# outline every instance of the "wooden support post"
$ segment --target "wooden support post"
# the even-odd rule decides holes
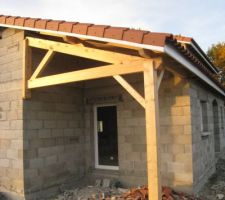
[[[23,80],[22,95],[23,99],[26,99],[31,98],[31,92],[28,88],[28,81],[32,73],[32,60],[31,49],[28,45],[28,40],[26,39],[24,39],[23,46]]]
[[[159,113],[158,100],[157,77],[157,72],[154,68],[154,61],[150,61],[145,64],[144,69],[144,79],[145,101],[145,105],[146,127],[146,133],[147,155],[147,170],[148,182],[149,196],[149,200],[161,200],[161,176],[160,169],[161,171],[160,165],[159,132]]]

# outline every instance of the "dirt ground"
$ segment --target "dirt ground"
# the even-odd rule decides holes
[[[68,189],[68,187],[62,186],[60,189],[59,195],[51,198],[41,199],[44,200],[126,200],[148,200],[147,195],[148,192],[146,187],[135,188],[131,190],[129,189],[123,188],[121,184],[117,180],[105,179],[96,179],[94,183],[88,185],[87,182],[77,185],[70,185]],[[163,187],[162,192],[163,192],[163,196],[162,200],[225,200],[225,155],[219,159],[216,165],[216,173],[211,177],[197,196],[191,196],[184,194],[180,193],[176,193],[176,192],[167,187]],[[14,198],[8,198],[4,195],[0,193],[0,200],[5,200],[12,199]]]
[[[209,179],[207,183],[203,188],[200,193],[200,195],[204,197],[204,200],[212,200],[225,199],[225,157],[221,157],[218,161],[216,165],[216,173]]]
[[[118,182],[114,180],[102,179],[103,180],[98,180],[92,185],[84,187],[78,187],[61,191],[59,195],[53,198],[47,200],[95,200],[93,199],[99,200],[103,199],[112,200],[120,199],[121,196],[130,192],[130,190],[121,187],[117,187]],[[225,200],[225,157],[219,159],[216,165],[216,173],[211,177],[207,183],[200,192],[198,196],[195,197],[177,193],[173,191],[168,188],[170,194],[166,197],[162,198],[164,200]],[[140,198],[140,200],[147,200],[147,198]],[[133,198],[128,199],[131,200]]]
[[[88,199],[92,200],[109,199],[113,200],[120,199],[119,196],[129,193],[129,190],[121,187],[117,187],[118,182],[110,180],[105,179],[101,180],[97,180],[93,186],[89,186],[78,188],[63,191],[56,197],[49,199],[50,200],[88,200]],[[225,155],[223,159],[223,157],[219,159],[216,165],[216,173],[211,177],[207,183],[203,188],[199,194],[199,195],[195,197],[186,195],[185,194],[181,194],[176,195],[173,191],[168,191],[171,193],[166,199],[164,196],[163,200],[196,200],[225,200]],[[141,199],[139,200],[145,200],[145,198]]]

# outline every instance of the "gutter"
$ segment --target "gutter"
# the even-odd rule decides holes
[[[177,50],[170,45],[165,45],[164,49],[165,53],[172,57],[174,59],[181,64],[187,69],[190,71],[205,82],[216,90],[221,94],[224,96],[225,96],[225,92],[203,73],[197,68],[189,61],[182,56]]]
[[[214,68],[216,67],[213,67],[211,63],[206,59],[204,55],[199,49],[193,42],[189,42],[178,40],[176,40],[180,43],[182,43],[191,45],[191,46],[202,58],[208,65],[217,75],[218,73],[218,71]]]

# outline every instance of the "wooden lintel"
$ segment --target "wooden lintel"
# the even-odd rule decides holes
[[[143,65],[144,65],[142,61],[138,61],[140,62],[135,62],[128,64],[109,65],[105,66],[92,68],[70,72],[54,75],[47,76],[28,81],[28,88],[35,88],[47,86],[56,85],[75,82],[87,80],[95,79],[117,75],[128,74],[140,72],[143,72]]]
[[[33,80],[34,79],[41,74],[51,60],[55,53],[54,51],[50,50],[49,50],[44,57],[34,72],[31,77],[30,80]]]
[[[116,75],[112,77],[129,93],[144,109],[145,107],[145,99],[130,85],[124,78],[119,75]]]
[[[147,60],[145,59],[137,56],[133,56],[120,53],[111,51],[97,49],[95,48],[85,47],[80,45],[72,44],[68,44],[60,42],[53,41],[35,38],[29,37],[27,37],[29,44],[30,47],[32,47],[44,49],[48,50],[50,49],[53,51],[67,54],[86,58],[101,61],[108,63],[118,64],[127,63],[140,60]]]
[[[161,200],[161,178],[160,169],[161,171],[160,164],[160,148],[159,117],[158,95],[157,84],[157,71],[155,70],[154,61],[150,59],[149,63],[146,63],[144,67],[144,79],[145,101],[145,108],[146,124],[146,128],[147,160],[147,172],[148,180],[149,196],[149,200]]]
[[[23,99],[27,99],[31,98],[31,92],[28,88],[28,81],[31,75],[32,71],[32,57],[31,53],[32,53],[31,49],[28,45],[28,40],[26,39],[24,39],[23,44],[23,79],[22,84],[23,82],[22,91],[22,95]]]
[[[161,70],[159,75],[157,79],[157,89],[159,90],[161,84],[164,74],[165,70]]]

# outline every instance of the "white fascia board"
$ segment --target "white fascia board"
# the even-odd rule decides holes
[[[191,45],[198,53],[205,61],[216,74],[218,74],[218,70],[217,72],[216,70],[211,64],[210,62],[209,64],[209,62],[205,57],[198,49],[192,42],[190,43]]]
[[[180,43],[182,43],[192,45],[190,46],[196,50],[194,51],[198,51],[197,52],[205,61],[213,71],[217,74],[218,74],[218,72],[212,65],[205,57],[198,49],[193,43],[194,42],[189,42],[180,40],[176,40]]]
[[[147,49],[154,51],[160,52],[164,52],[164,47],[151,45],[141,44],[136,43],[127,41],[113,39],[100,37],[85,35],[73,33],[69,33],[65,32],[48,30],[44,29],[30,28],[21,26],[17,26],[4,24],[0,24],[0,27],[3,27],[16,29],[32,31],[39,32],[44,32],[49,33],[62,35],[67,36],[75,37],[79,38],[92,40],[104,42],[118,44],[140,48]]]
[[[189,61],[183,56],[173,47],[170,45],[165,45],[164,49],[166,54],[167,54],[184,66],[187,69],[197,76],[205,82],[216,90],[221,94],[224,96],[225,96],[225,92],[210,79],[203,73],[197,68]]]

